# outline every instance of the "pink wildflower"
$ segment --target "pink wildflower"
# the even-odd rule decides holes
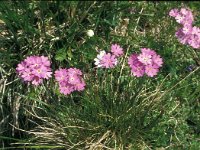
[[[180,28],[175,34],[175,35],[178,39],[180,43],[184,44],[188,44],[189,36],[186,34],[184,34],[182,28]]]
[[[74,89],[73,88],[71,85],[64,85],[66,86],[61,86],[59,87],[60,91],[60,93],[65,94],[63,95],[68,95],[72,93]]]
[[[200,49],[200,35],[190,35],[188,42],[188,44],[194,48],[198,49],[199,47]]]
[[[184,25],[182,28],[182,32],[185,34],[191,34],[193,29],[194,28],[190,25]]]
[[[60,70],[56,70],[54,75],[56,80],[60,83],[65,82],[67,79],[68,73],[67,69],[58,69]]]
[[[81,70],[80,70],[76,68],[69,68],[68,71],[69,74],[74,75],[82,75],[82,74]]]
[[[182,44],[190,45],[192,47],[197,49],[200,48],[200,28],[199,28],[195,26],[194,27],[192,26],[194,19],[192,12],[188,9],[184,8],[181,8],[180,11],[176,9],[172,9],[169,14],[170,16],[175,17],[176,21],[184,26],[179,29],[178,30],[175,35]]]
[[[145,72],[145,68],[143,67],[145,67],[142,63],[138,63],[134,65],[131,67],[131,72],[132,72],[134,76],[138,77],[142,77],[143,76]]]
[[[157,75],[157,74],[159,70],[157,66],[155,65],[149,64],[151,65],[146,65],[145,68],[145,72],[148,76],[152,77],[156,75]]]
[[[60,69],[55,71],[55,79],[58,81],[59,85],[60,93],[64,94],[65,95],[71,94],[74,91],[81,91],[85,89],[85,83],[82,77],[82,73],[81,70],[80,70],[76,68],[70,68],[68,69]]]
[[[101,66],[105,68],[115,68],[113,67],[117,65],[117,60],[115,56],[110,54],[111,53],[106,53],[108,54],[104,54],[101,61]]]
[[[151,64],[152,62],[152,58],[151,60],[152,56],[150,54],[146,53],[141,53],[141,55],[140,53],[138,57],[137,57],[139,61],[145,65]]]
[[[75,90],[80,91],[84,90],[85,86],[86,85],[84,81],[82,81],[80,82],[75,84],[74,87]]]
[[[194,27],[193,26],[187,34],[185,32],[184,34],[184,30],[183,32],[184,28],[180,28],[176,33],[176,36],[180,42],[180,43],[184,44],[188,44],[188,45],[192,46],[192,47],[197,49],[200,48],[200,28],[199,28],[195,26]]]
[[[123,49],[120,45],[116,44],[112,44],[111,47],[111,53],[107,53],[104,51],[100,51],[100,52],[94,60],[96,62],[94,63],[97,67],[106,68],[114,68],[117,64],[118,63],[117,58],[118,57],[122,55],[123,55],[124,51],[123,53]]]
[[[114,55],[117,57],[121,56],[122,54],[123,56],[123,49],[120,45],[116,44],[112,44],[111,47],[111,51],[113,54]]]
[[[18,74],[24,81],[31,82],[32,84],[37,86],[43,82],[43,79],[48,79],[50,78],[52,73],[51,70],[50,66],[50,62],[47,57],[41,56],[29,56],[23,61],[19,64],[17,66],[16,70]]]
[[[153,65],[157,66],[157,68],[161,67],[163,63],[163,59],[159,56],[161,55],[154,54],[156,55],[153,55],[152,60],[153,64],[152,62]]]
[[[157,53],[156,52],[148,48],[141,48],[141,52],[149,55],[153,55]]]
[[[194,19],[192,13],[189,9],[183,8],[181,8],[180,11],[178,9],[174,9],[170,10],[169,14],[170,16],[175,18],[177,22],[183,25],[192,25]]]
[[[171,11],[170,9],[169,15],[172,17],[176,17],[179,13],[178,9],[172,9]]]
[[[163,62],[162,58],[158,54],[157,55],[155,51],[148,48],[143,48],[141,49],[142,53],[138,55],[136,54],[132,54],[128,59],[128,63],[134,76],[138,77],[142,77],[146,72],[147,76],[153,77],[153,76],[157,75],[158,72],[160,67],[162,66]]]
[[[138,63],[139,62],[138,57],[138,55],[136,54],[132,54],[128,59],[128,63],[131,67],[132,66]]]
[[[20,71],[19,73],[21,74],[19,74],[23,79],[25,81],[32,81],[33,77],[34,77],[31,70],[32,69],[26,68],[25,69]]]
[[[69,74],[68,77],[68,83],[72,84],[73,85],[80,83],[80,81],[79,76],[73,74]]]

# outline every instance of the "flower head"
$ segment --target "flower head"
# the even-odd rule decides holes
[[[43,56],[29,56],[23,61],[19,64],[17,66],[16,70],[18,74],[24,81],[29,82],[36,86],[42,83],[43,81],[43,79],[48,79],[50,78],[52,73],[51,70],[50,66],[50,62],[47,57]]]
[[[59,85],[60,93],[64,94],[65,95],[71,94],[72,92],[77,91],[81,91],[85,89],[85,83],[82,77],[82,73],[81,70],[80,70],[76,68],[62,69],[62,68],[60,69],[55,71],[55,78]]]
[[[154,54],[152,57],[152,64],[156,67],[157,65],[157,68],[162,67],[163,61],[163,59],[159,56],[161,55]]]
[[[136,54],[132,54],[128,59],[128,64],[131,66],[133,66],[139,62],[138,57],[138,55]]]
[[[81,91],[85,89],[85,85],[86,85],[84,81],[83,80],[79,82],[74,85],[74,89],[78,91]]]
[[[195,26],[190,29],[189,30],[186,34],[186,32],[184,32],[184,27],[179,29],[176,33],[177,34],[175,34],[178,39],[180,43],[190,45],[192,47],[197,49],[200,48],[200,28],[199,28]]]
[[[59,86],[60,92],[61,93],[65,95],[67,95],[71,94],[74,90],[73,86],[69,85],[71,84],[67,84],[64,86]]]
[[[145,71],[145,67],[142,63],[138,63],[134,65],[131,67],[131,72],[132,72],[134,76],[138,77],[142,77],[144,75]]]
[[[157,65],[155,65],[149,64],[151,65],[146,65],[145,68],[145,72],[149,77],[153,77],[153,76],[157,75],[157,74],[159,70]]]
[[[191,11],[190,10],[185,8],[181,8],[180,10],[176,9],[174,9],[170,10],[169,14],[170,16],[175,18],[177,20],[175,21],[183,25],[192,25],[194,18]]]
[[[58,69],[60,70],[56,70],[54,75],[56,80],[60,83],[65,82],[66,82],[67,78],[66,77],[68,76],[68,72],[67,69]]]
[[[69,68],[68,71],[69,74],[72,75],[82,75],[82,73],[80,69],[74,68]]]
[[[94,35],[94,31],[93,30],[89,30],[88,29],[87,34],[89,37],[93,37]]]
[[[152,63],[152,55],[151,55],[147,53],[141,53],[141,55],[140,53],[138,57],[137,57],[139,61],[145,65],[147,65]]]
[[[113,68],[117,65],[118,61],[117,58],[122,55],[123,55],[124,51],[123,53],[123,49],[120,45],[116,44],[112,44],[111,47],[111,53],[107,53],[104,51],[100,51],[100,52],[94,60],[96,62],[94,63],[97,67],[106,68]]]
[[[189,9],[183,8],[179,9],[181,10],[176,9],[172,9],[169,14],[171,16],[175,18],[178,23],[182,25],[182,27],[178,29],[175,35],[178,39],[180,43],[184,44],[189,45],[192,47],[197,49],[200,48],[200,28],[192,25],[194,20],[193,14],[192,13]]]
[[[157,75],[158,72],[160,67],[162,66],[163,62],[162,58],[158,54],[157,55],[155,51],[148,48],[142,48],[141,51],[142,53],[138,55],[139,54],[132,54],[128,59],[128,63],[131,69],[132,74],[137,77],[142,77],[146,72],[146,75],[152,77],[156,75]]]
[[[123,56],[123,49],[120,45],[116,44],[112,44],[111,46],[111,50],[112,54],[116,56],[117,57],[121,56],[122,54]]]
[[[111,55],[111,53],[106,53],[108,54],[104,54],[101,61],[101,66],[104,68],[115,68],[113,67],[117,65],[117,60],[115,56],[116,55]]]
[[[169,14],[171,17],[175,17],[179,14],[179,10],[177,9],[174,9],[170,10]]]

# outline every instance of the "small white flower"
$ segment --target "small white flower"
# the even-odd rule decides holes
[[[88,30],[87,33],[88,36],[90,37],[94,36],[94,31],[92,30]]]
[[[97,67],[101,67],[102,66],[101,63],[102,58],[106,52],[104,51],[100,51],[100,52],[94,60],[96,62],[94,63]]]

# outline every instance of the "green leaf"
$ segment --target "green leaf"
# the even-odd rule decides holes
[[[66,60],[67,56],[66,58],[67,54],[65,49],[62,49],[56,52],[56,54],[55,59],[59,61],[61,61]]]

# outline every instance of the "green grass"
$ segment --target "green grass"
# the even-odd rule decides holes
[[[117,2],[94,2],[90,1],[86,2],[30,1],[11,2],[1,1],[0,6],[0,81],[0,148],[5,149],[117,149],[187,149],[196,150],[200,149],[200,75],[199,67],[200,57],[199,50],[195,50],[188,46],[180,44],[174,35],[179,26],[168,14],[172,8],[189,7],[195,16],[195,25],[200,26],[199,2]],[[65,68],[74,67],[81,69],[87,86],[83,92],[76,92],[68,96],[61,95],[53,77],[38,87],[30,86],[22,82],[18,77],[15,70],[17,64],[30,55],[44,55],[49,57],[53,71],[61,67]],[[148,47],[155,50],[164,60],[164,64],[156,78],[137,78],[130,75],[130,70],[127,64],[127,57],[132,53],[139,53],[141,47]],[[94,59],[99,49],[109,50],[112,43],[118,43],[123,47],[126,54],[120,61],[121,62],[116,68],[107,70],[94,68]],[[92,37],[88,37],[86,33],[91,28],[96,34]],[[194,65],[193,72],[186,70],[189,65]]]

